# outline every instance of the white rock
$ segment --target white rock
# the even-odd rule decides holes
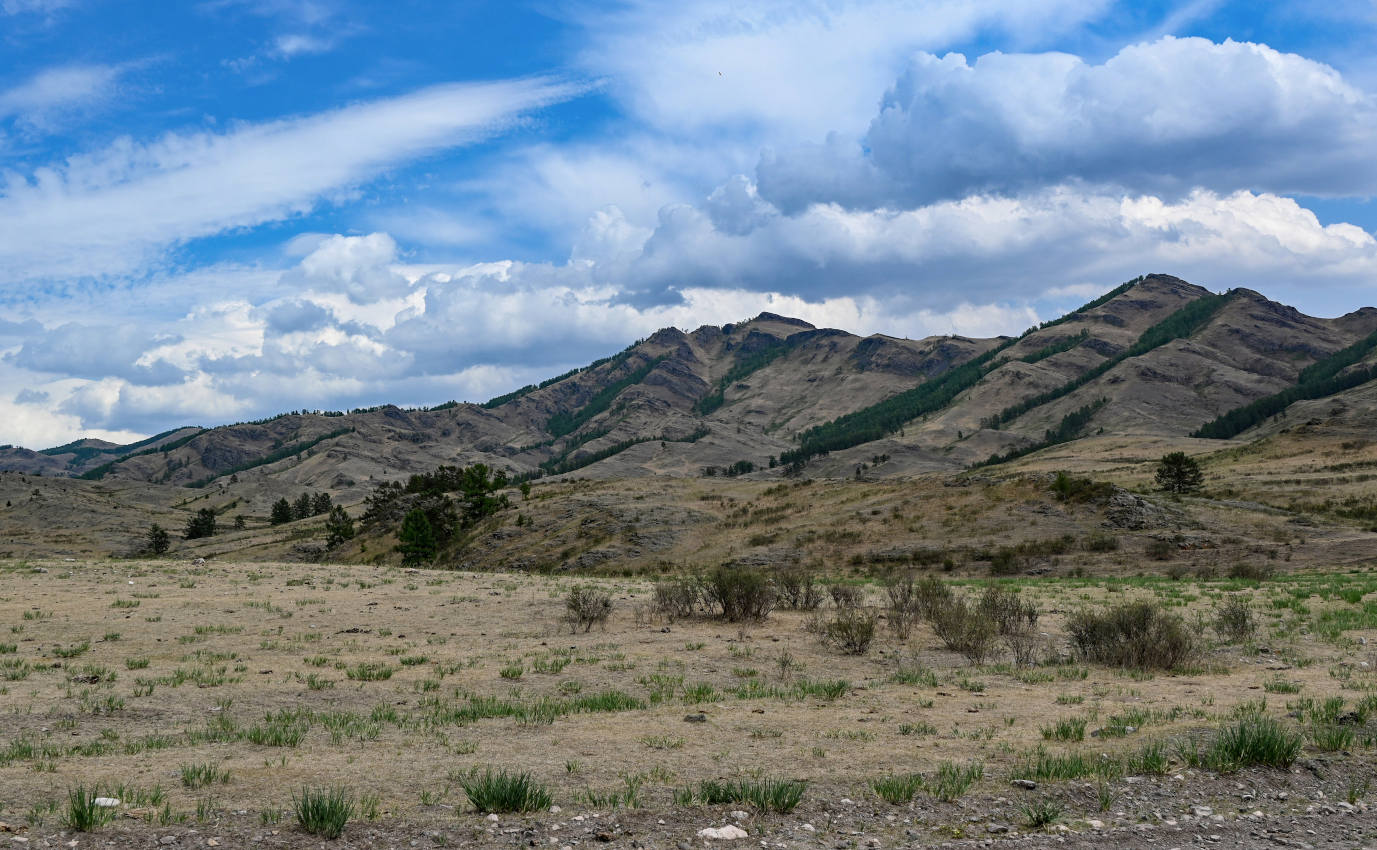
[[[1201,805],[1196,805],[1191,807],[1192,814],[1196,817],[1207,817],[1213,814],[1213,811],[1210,807]]]
[[[742,829],[733,825],[727,825],[719,828],[707,828],[700,830],[697,834],[698,837],[709,840],[733,840],[748,837],[749,833]]]
[[[93,802],[96,807],[111,808],[120,806],[121,802],[118,798],[106,797],[96,797]]]
[[[854,805],[854,801],[848,798],[842,798],[840,801],[841,804],[846,805]]]
[[[801,825],[801,829],[808,832],[815,832],[815,827],[810,823],[805,823]]]
[[[739,810],[735,810],[730,813],[732,818],[739,821],[747,819],[750,815],[747,812]]]
[[[549,808],[549,813],[554,814],[558,814],[563,810],[558,805],[554,805]]]
[[[499,817],[496,813],[487,815],[487,821],[495,823],[499,821]]]
[[[1105,824],[1101,821],[1096,819],[1092,819],[1087,821],[1087,823],[1090,828],[1098,830],[1103,828]]]

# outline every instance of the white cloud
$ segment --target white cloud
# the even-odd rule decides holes
[[[43,15],[50,15],[65,8],[75,5],[76,0],[0,0],[0,10],[9,15],[16,15],[32,13]]]
[[[630,0],[609,14],[601,10],[583,20],[592,40],[580,61],[589,74],[608,77],[612,89],[644,123],[675,133],[699,133],[728,126],[792,138],[819,138],[830,130],[859,131],[873,112],[876,100],[914,50],[936,48],[992,30],[1033,42],[1098,16],[1109,4],[1103,0],[933,0],[912,3],[893,0],[713,0],[669,5],[651,0]]]
[[[286,34],[277,37],[274,42],[274,53],[281,58],[288,59],[301,55],[317,54],[327,52],[332,49],[334,45],[332,40],[305,34]]]
[[[919,54],[891,88],[865,135],[866,154],[846,136],[764,157],[759,170],[760,194],[788,212],[824,200],[856,207],[907,206],[986,192],[1014,193],[1070,181],[1117,186],[1136,192],[1179,194],[1200,186],[1222,192],[1242,190],[1321,195],[1377,194],[1377,102],[1326,65],[1257,44],[1169,38],[1125,48],[1102,65],[1091,65],[1069,54],[986,54],[972,64],[959,54]]]
[[[574,85],[536,79],[480,84],[439,85],[404,96],[355,105],[308,117],[240,127],[223,134],[200,133],[171,135],[146,145],[126,138],[95,154],[74,157],[61,164],[39,168],[27,177],[10,171],[0,177],[0,261],[7,283],[44,278],[116,275],[139,270],[169,245],[239,227],[247,227],[300,214],[402,162],[439,150],[478,141],[510,123],[521,113],[574,95],[580,90]]]
[[[47,130],[74,113],[101,107],[112,94],[123,69],[117,66],[105,65],[68,65],[45,69],[19,84],[0,92],[0,119],[11,118],[27,130]]]

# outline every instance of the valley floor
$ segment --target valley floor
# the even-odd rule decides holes
[[[586,579],[611,593],[615,609],[604,627],[572,633],[562,620],[572,578],[323,564],[11,561],[0,570],[0,828],[35,846],[320,846],[292,818],[293,797],[307,788],[345,788],[358,806],[337,846],[672,846],[701,843],[698,830],[734,823],[771,846],[866,847],[974,841],[1097,844],[1108,830],[1122,846],[1361,846],[1377,827],[1364,801],[1373,790],[1377,710],[1377,573],[1370,566],[1280,573],[1264,580],[1190,577],[1019,578],[1002,583],[1038,605],[1043,663],[1017,668],[999,656],[973,666],[921,625],[904,641],[881,629],[866,655],[847,655],[819,640],[819,625],[834,616],[830,600],[817,612],[776,610],[764,622],[737,624],[701,617],[666,621],[652,606],[652,584],[638,579]],[[1064,617],[1078,608],[1129,599],[1151,599],[1182,613],[1209,647],[1198,663],[1178,673],[1141,673],[1085,664],[1069,656]],[[1190,764],[1189,754],[1226,724],[1245,716],[1272,716],[1305,739],[1304,751],[1289,769],[1247,768],[1223,774]],[[474,811],[462,787],[484,768],[525,772],[552,793],[557,812],[489,817]],[[743,802],[706,805],[704,783],[764,784],[771,780],[806,782],[796,809],[770,812]],[[80,786],[121,799],[117,818],[86,837],[63,829],[69,791]],[[1212,631],[1217,606],[1232,596],[1246,600],[1259,624],[1254,635],[1228,644]],[[917,773],[910,800],[891,805],[876,795],[875,781]],[[853,580],[865,605],[882,614],[883,588]],[[970,579],[949,582],[961,594],[984,586]]]

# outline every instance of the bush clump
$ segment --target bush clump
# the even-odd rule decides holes
[[[1256,625],[1252,609],[1244,596],[1236,594],[1229,596],[1215,608],[1213,628],[1221,638],[1232,643],[1241,643],[1249,639],[1255,632]]]
[[[1194,658],[1198,651],[1197,643],[1179,616],[1170,613],[1158,603],[1140,601],[1122,604],[1100,612],[1084,610],[1072,614],[1067,621],[1067,630],[1075,647],[1082,657],[1088,660],[1113,666],[1137,669],[1172,669],[1182,666]]]
[[[780,605],[787,609],[809,611],[817,609],[823,600],[822,591],[816,575],[812,570],[801,567],[786,567],[777,571],[773,577]]]
[[[931,624],[937,636],[947,648],[961,654],[974,664],[982,664],[993,650],[996,636],[995,624],[963,599],[953,596],[944,605],[935,611],[931,619]]]
[[[760,570],[743,567],[735,567],[723,564],[701,577],[701,596],[708,604],[718,608],[723,618],[730,622],[765,619],[773,609],[776,601],[775,588],[767,575]]]
[[[565,600],[565,622],[570,626],[571,632],[575,632],[581,627],[585,633],[589,632],[594,624],[604,624],[612,612],[613,602],[609,593],[593,586],[580,586],[571,590]]]
[[[690,577],[679,577],[660,581],[655,584],[653,594],[655,611],[671,621],[691,617],[696,613],[700,597],[700,588],[696,580]]]
[[[825,625],[826,639],[844,653],[850,655],[863,655],[867,653],[874,637],[876,622],[875,615],[863,609],[854,607],[847,607],[838,610],[836,616]]]

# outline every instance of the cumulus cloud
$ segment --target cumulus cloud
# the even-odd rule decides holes
[[[37,372],[68,376],[99,378],[116,375],[138,384],[153,385],[179,382],[186,376],[181,370],[162,359],[151,359],[144,357],[150,350],[163,343],[176,342],[176,338],[148,334],[144,329],[128,325],[92,325],[66,323],[27,340],[18,352],[6,357],[14,365]]]
[[[851,207],[910,206],[982,193],[1012,193],[1075,181],[1162,195],[1178,195],[1195,188],[1331,195],[1370,195],[1377,191],[1377,102],[1326,65],[1259,44],[1170,38],[1127,47],[1100,66],[1067,54],[986,54],[970,64],[964,56],[919,54],[888,91],[861,144],[836,135],[821,144],[765,155],[758,170],[761,195],[788,212],[816,202],[837,202]]]
[[[225,133],[172,134],[150,144],[124,139],[99,152],[73,157],[60,164],[39,168],[26,177],[10,171],[0,176],[0,261],[7,268],[6,283],[57,277],[104,276],[138,271],[167,247],[192,238],[283,219],[309,211],[328,198],[372,178],[387,167],[442,149],[471,143],[492,134],[522,113],[574,95],[580,90],[572,84],[534,79],[478,84],[439,85],[400,97],[359,104],[312,116],[239,127]]]
[[[411,281],[390,267],[397,257],[397,245],[390,235],[382,232],[360,237],[333,235],[322,240],[301,261],[297,268],[284,277],[284,284],[300,288],[341,293],[358,305],[406,295],[411,290]]]

